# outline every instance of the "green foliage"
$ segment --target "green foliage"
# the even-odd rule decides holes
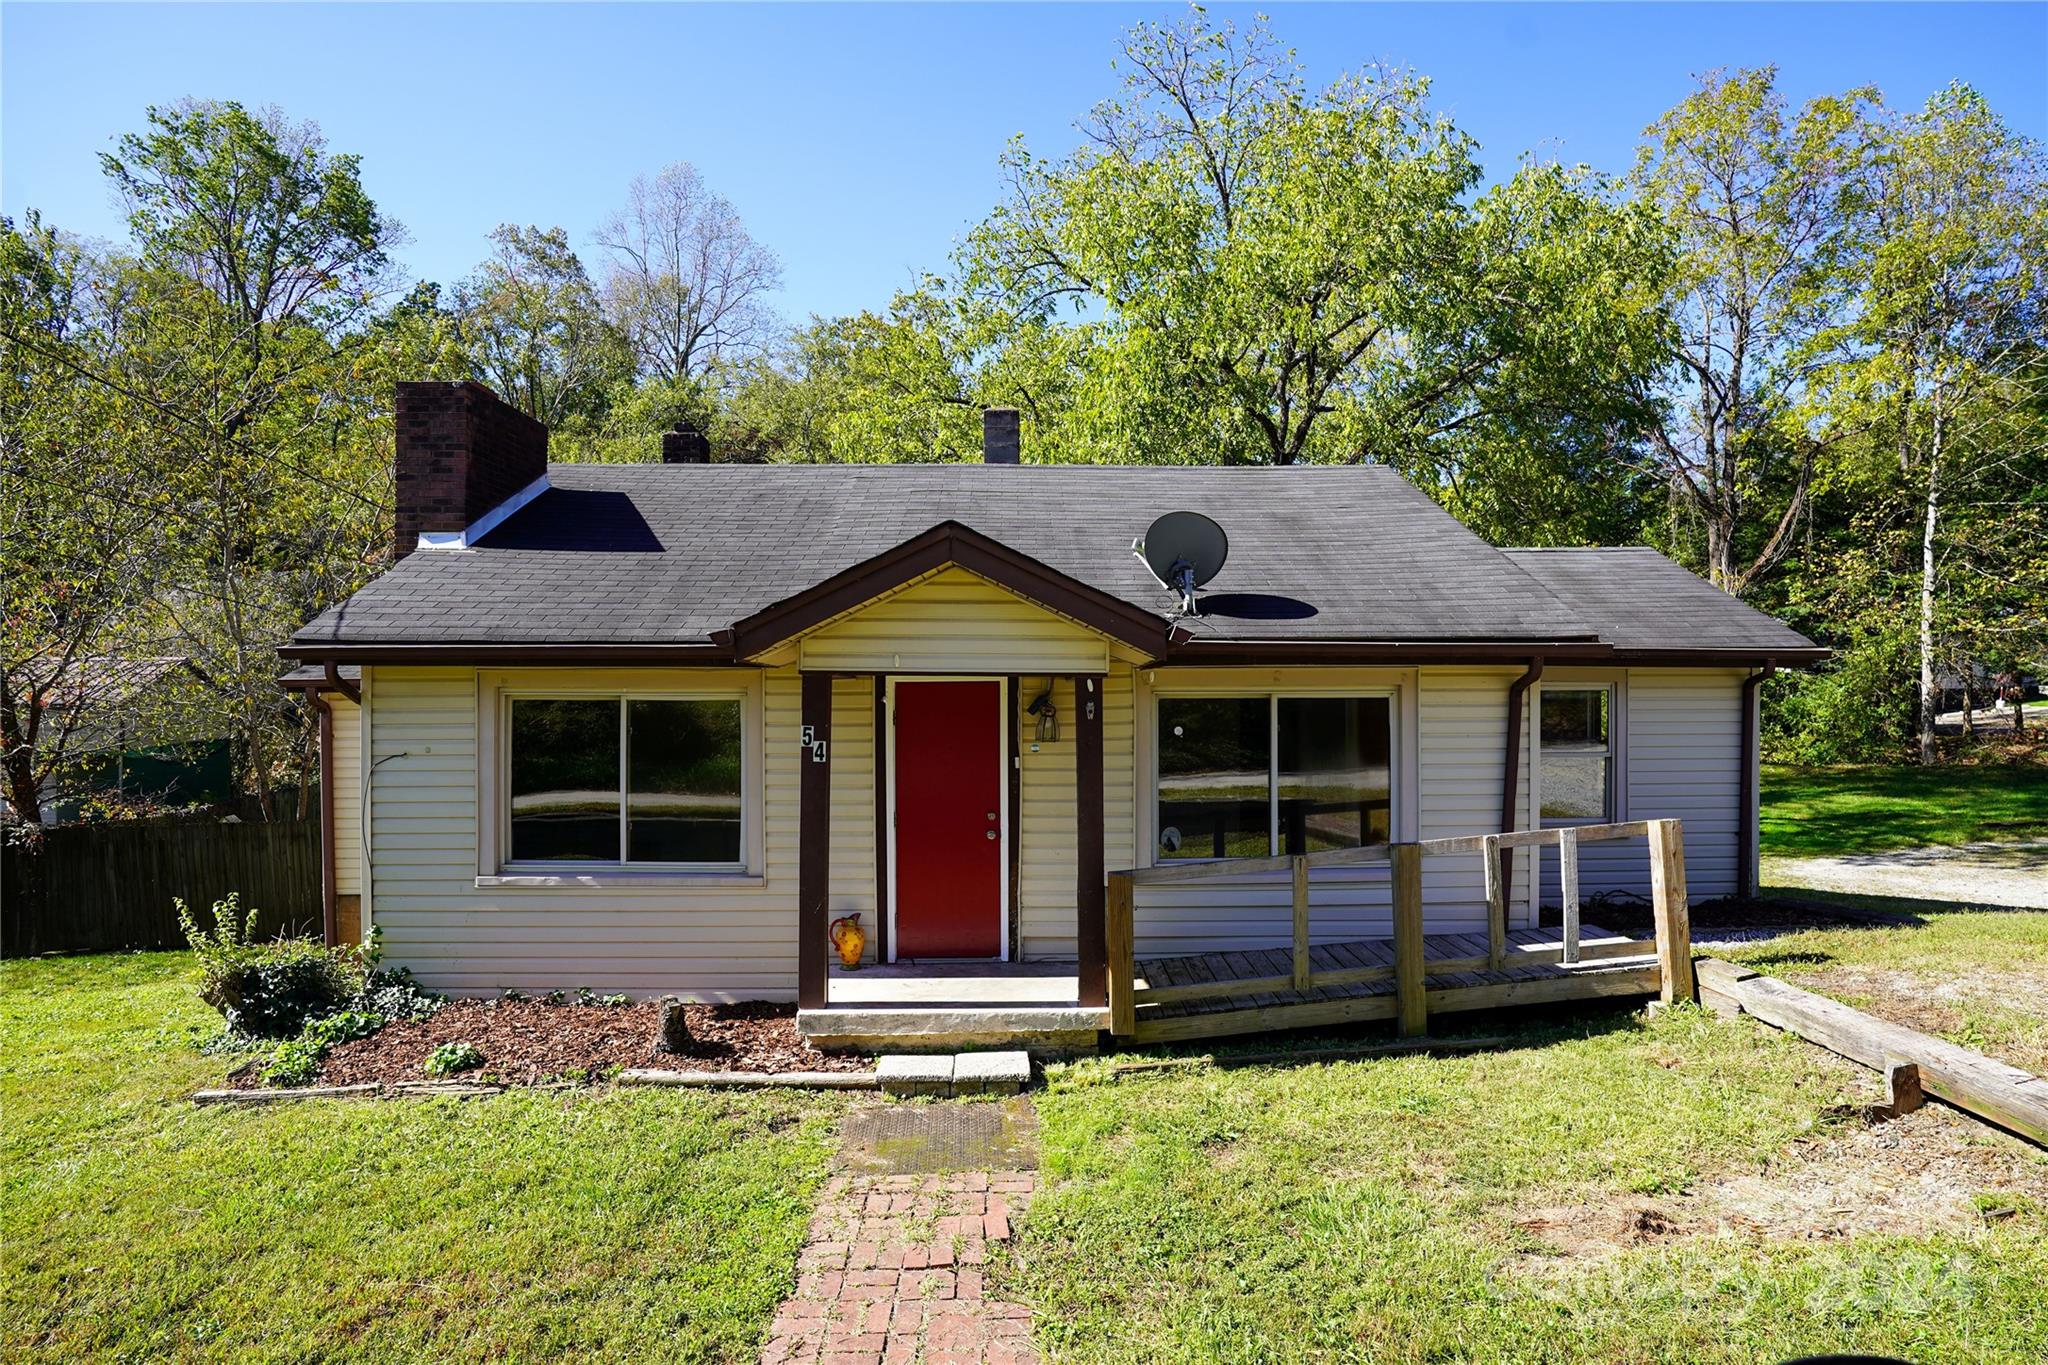
[[[271,1055],[262,1070],[262,1078],[271,1084],[296,1087],[309,1084],[317,1077],[320,1065],[330,1049],[338,1044],[369,1036],[391,1022],[384,1014],[349,1008],[308,1022],[298,1037],[281,1044]]]
[[[432,1050],[421,1066],[427,1076],[439,1077],[472,1070],[481,1066],[485,1060],[480,1050],[470,1043],[461,1040],[441,1044]]]
[[[1917,705],[1911,633],[1897,621],[1861,632],[1839,645],[1833,659],[1812,673],[1782,672],[1765,685],[1762,706],[1763,754],[1773,762],[1814,765],[1900,761],[1911,747]]]
[[[179,922],[201,967],[200,998],[220,1012],[231,1032],[258,1037],[279,1037],[299,1033],[308,1020],[331,1013],[358,995],[365,981],[360,959],[348,949],[330,949],[310,939],[282,939],[266,942],[251,941],[257,910],[240,917],[238,894],[233,893],[213,906],[214,927],[202,927],[182,899],[176,900]]]

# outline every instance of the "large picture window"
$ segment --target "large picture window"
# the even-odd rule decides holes
[[[1159,861],[1303,854],[1388,841],[1390,834],[1391,703],[1385,698],[1256,695],[1237,697],[1162,697],[1157,704],[1157,856]]]
[[[1540,755],[1541,814],[1546,823],[1605,822],[1614,818],[1611,692],[1607,687],[1545,688],[1540,692]]]
[[[509,861],[738,866],[742,861],[742,705],[738,698],[519,698],[509,700],[508,742]]]

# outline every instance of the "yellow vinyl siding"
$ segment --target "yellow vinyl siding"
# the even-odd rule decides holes
[[[337,895],[356,895],[360,894],[362,854],[361,831],[361,708],[337,694],[327,696],[331,710],[334,747],[332,804],[335,845],[332,853]]]
[[[858,911],[867,934],[866,959],[874,960],[877,947],[876,928],[881,918],[876,899],[876,854],[875,777],[878,763],[874,718],[874,684],[868,676],[834,679],[830,751],[831,779],[831,819],[829,869],[829,914],[832,918]],[[794,820],[794,804],[786,815]]]
[[[1021,598],[964,569],[949,567],[819,628],[801,641],[801,666],[807,670],[978,674],[1103,672],[1110,656],[1107,638]]]

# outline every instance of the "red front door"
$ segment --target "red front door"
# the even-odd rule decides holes
[[[895,857],[892,869],[895,899],[895,954],[898,958],[1002,956],[1003,869],[1001,684],[994,681],[900,682],[894,686]]]

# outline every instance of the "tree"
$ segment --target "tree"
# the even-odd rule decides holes
[[[1637,196],[1676,232],[1679,254],[1667,297],[1678,335],[1670,369],[1653,371],[1643,396],[1653,415],[1646,427],[1654,468],[1703,533],[1705,569],[1712,582],[1738,597],[1777,571],[1791,554],[1827,435],[1809,424],[1803,405],[1808,379],[1825,357],[1815,345],[1841,313],[1843,280],[1830,268],[1850,230],[1845,193],[1855,161],[1859,112],[1872,96],[1864,91],[1812,101],[1794,117],[1777,91],[1774,67],[1707,76],[1697,91],[1652,126],[1632,180]]]
[[[95,662],[120,652],[145,611],[150,581],[161,566],[163,501],[151,473],[148,440],[112,388],[82,382],[107,342],[106,270],[83,246],[48,228],[32,210],[20,226],[0,218],[0,442],[5,494],[0,497],[0,580],[6,595],[0,635],[0,759],[8,801],[23,822],[40,825],[42,796],[77,760],[76,744],[109,675]]]
[[[329,153],[317,127],[230,103],[190,101],[149,112],[149,130],[123,138],[102,165],[127,205],[136,254],[113,306],[110,344],[80,369],[81,379],[119,398],[128,419],[143,430],[170,535],[152,575],[151,632],[175,637],[209,687],[264,813],[272,813],[272,774],[290,766],[305,770],[309,733],[304,714],[275,688],[276,646],[298,622],[364,581],[388,532],[388,505],[377,496],[376,449],[363,427],[356,361],[388,278],[388,248],[403,236],[363,191],[356,158]]]
[[[613,323],[627,337],[641,375],[671,384],[704,378],[713,365],[741,360],[762,350],[776,322],[767,300],[781,285],[781,266],[775,255],[750,237],[733,206],[709,188],[693,165],[678,161],[651,178],[635,177],[624,208],[612,214],[594,235],[608,260],[603,294]]]
[[[1626,434],[1632,399],[1624,379],[1662,344],[1652,280],[1661,267],[1661,238],[1647,214],[1609,201],[1599,180],[1583,170],[1533,164],[1474,199],[1481,172],[1472,140],[1427,105],[1427,82],[1402,72],[1368,71],[1315,94],[1264,26],[1212,25],[1199,10],[1183,24],[1134,28],[1122,47],[1123,89],[1084,122],[1085,145],[1057,163],[1034,158],[1020,142],[1006,154],[1007,201],[970,236],[961,259],[962,300],[995,316],[994,333],[1068,316],[1088,323],[1090,345],[1064,422],[1125,458],[1282,463],[1371,458],[1403,466],[1437,489],[1504,438],[1529,456],[1531,431],[1563,422],[1606,434]]]
[[[610,387],[630,373],[632,364],[625,339],[607,319],[597,293],[562,228],[542,229],[505,224],[490,234],[496,252],[458,290],[456,304],[462,339],[478,376],[514,406],[553,428],[593,424],[602,419]]]
[[[1907,116],[1875,111],[1868,117],[1855,182],[1855,249],[1842,255],[1837,269],[1855,285],[1855,308],[1838,327],[1847,356],[1825,373],[1826,396],[1849,421],[1872,432],[1865,483],[1889,490],[1913,528],[1919,697],[1918,746],[1922,763],[1938,761],[1935,734],[1943,664],[1964,669],[2038,648],[2048,587],[2048,428],[2041,419],[2048,406],[2048,179],[2039,145],[2011,132],[1975,91],[1957,84]]]

